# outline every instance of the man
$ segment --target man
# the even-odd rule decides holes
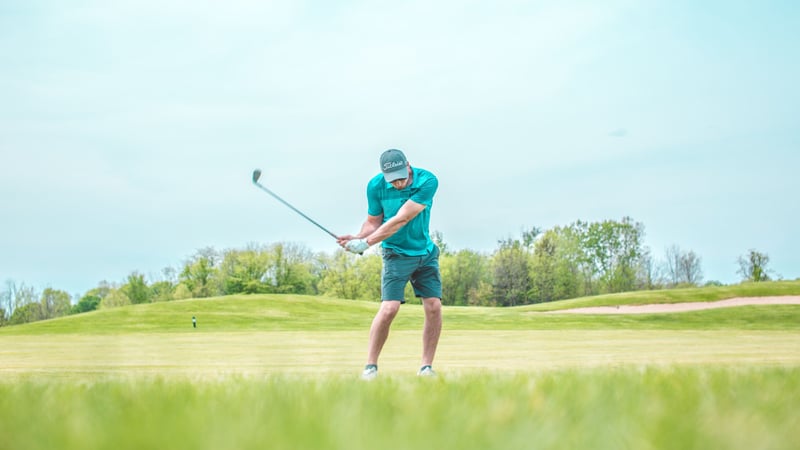
[[[421,297],[425,314],[422,360],[418,376],[435,376],[432,365],[442,327],[441,308],[441,281],[438,262],[439,250],[429,236],[430,209],[438,186],[438,180],[432,173],[423,169],[411,167],[402,151],[390,148],[380,156],[381,173],[370,180],[367,187],[368,215],[358,234],[341,236],[338,241],[341,246],[353,253],[362,253],[374,244],[382,243],[383,263],[381,305],[372,323],[370,330],[367,363],[361,377],[368,380],[377,377],[378,357],[388,337],[391,324],[404,300],[405,285],[410,281],[417,297]]]

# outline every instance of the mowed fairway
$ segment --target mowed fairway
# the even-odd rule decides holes
[[[261,377],[279,374],[307,375],[324,374],[348,375],[356,379],[363,365],[366,333],[341,331],[315,332],[249,332],[168,334],[151,333],[102,336],[69,335],[61,336],[50,335],[3,337],[0,352],[0,375],[4,380],[42,378],[47,379],[149,375],[186,378],[195,380],[216,379],[221,376]],[[481,372],[508,373],[604,367],[667,366],[677,364],[731,366],[751,365],[774,366],[800,366],[800,332],[681,331],[573,330],[551,331],[445,331],[440,344],[437,366],[442,376]],[[380,363],[381,375],[413,376],[416,371],[421,350],[421,333],[413,331],[397,331],[392,333]]]
[[[581,316],[537,312],[558,309],[557,303],[517,308],[445,308],[445,325],[436,363],[440,376],[433,380],[416,378],[421,346],[422,311],[418,305],[403,305],[380,362],[380,378],[370,383],[358,379],[364,358],[368,328],[378,304],[299,296],[242,296],[144,305],[102,311],[21,326],[0,328],[0,449],[191,448],[314,448],[355,449],[456,448],[460,449],[513,448],[797,448],[800,431],[800,305],[751,306],[685,313],[626,316]],[[698,289],[696,295],[684,291],[680,301],[711,301],[740,292],[711,293]],[[775,283],[773,295],[795,294],[800,283]],[[616,300],[622,304],[647,304],[649,299],[625,295]],[[614,304],[614,297],[603,296],[596,303]],[[563,303],[592,305],[592,298]],[[198,328],[191,327],[191,316],[198,317]]]

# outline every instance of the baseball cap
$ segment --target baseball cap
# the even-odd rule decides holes
[[[400,179],[408,178],[408,173],[406,167],[408,164],[407,160],[403,152],[397,149],[388,149],[380,156],[380,166],[385,179],[388,183]]]

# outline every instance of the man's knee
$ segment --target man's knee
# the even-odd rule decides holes
[[[423,301],[424,310],[427,315],[441,315],[441,300],[438,298],[424,298]]]
[[[382,301],[379,313],[385,320],[393,320],[397,314],[399,310],[401,303],[400,301]]]

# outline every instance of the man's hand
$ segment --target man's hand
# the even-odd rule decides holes
[[[342,235],[338,237],[337,242],[342,248],[345,248],[348,242],[354,239],[358,239],[356,236],[347,234],[349,235]]]
[[[347,242],[344,247],[346,250],[352,253],[361,254],[365,251],[370,247],[365,239],[354,239]]]

